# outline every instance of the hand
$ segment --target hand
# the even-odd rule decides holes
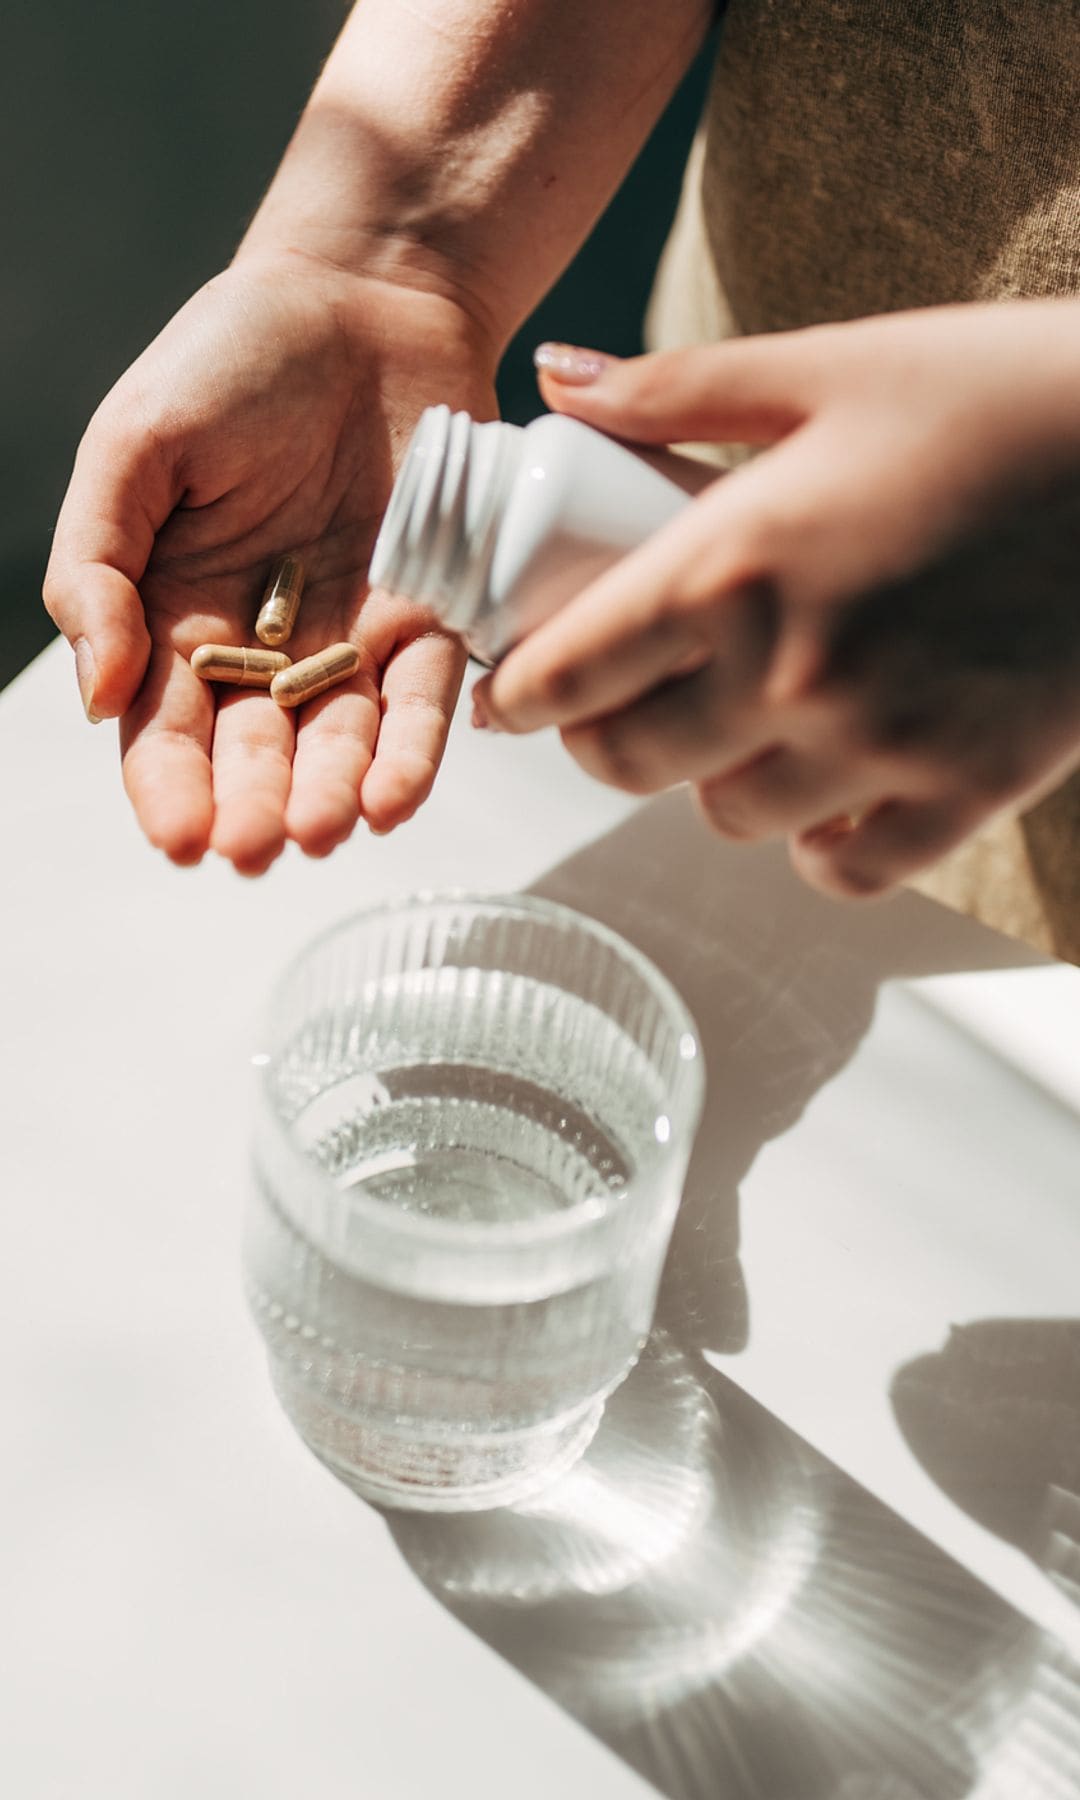
[[[1080,760],[1080,306],[1057,301],[936,309],[626,361],[554,346],[541,380],[548,404],[622,438],[650,443],[713,440],[766,446],[759,455],[711,485],[661,532],[598,579],[520,646],[475,691],[477,715],[509,732],[558,725],[571,754],[595,777],[640,794],[691,781],[709,824],[732,839],[788,835],[796,868],[813,886],[844,895],[880,893],[942,855],[998,807],[1037,799]]]
[[[465,658],[420,610],[383,593],[367,597],[366,565],[403,445],[422,406],[442,399],[488,418],[496,412],[488,358],[464,311],[447,298],[345,273],[315,258],[287,253],[243,259],[194,296],[100,406],[79,449],[46,578],[45,604],[74,647],[85,705],[91,717],[120,716],[124,782],[144,832],[177,863],[196,863],[210,844],[246,875],[262,872],[292,837],[311,855],[325,855],[351,832],[360,813],[380,832],[406,819],[425,798],[438,766]],[[189,669],[189,655],[202,641],[254,644],[254,621],[269,568],[287,550],[302,557],[308,575],[299,620],[287,650],[294,660],[344,638],[357,643],[364,660],[357,677],[289,714],[262,692],[208,686]]]

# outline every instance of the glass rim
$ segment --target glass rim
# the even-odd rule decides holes
[[[321,930],[293,954],[273,983],[263,1018],[270,1019],[279,996],[304,965],[330,943],[355,928],[377,924],[382,919],[466,906],[488,911],[494,917],[520,917],[572,927],[605,946],[635,973],[673,1022],[685,1079],[669,1104],[670,1141],[651,1143],[629,1179],[619,1188],[583,1199],[555,1213],[528,1220],[458,1221],[401,1213],[388,1214],[382,1202],[340,1186],[297,1145],[271,1091],[273,1059],[258,1067],[259,1089],[275,1133],[310,1190],[317,1190],[325,1201],[371,1223],[379,1232],[435,1248],[487,1247],[491,1250],[549,1244],[595,1226],[628,1208],[630,1197],[655,1170],[676,1155],[681,1134],[695,1132],[704,1103],[705,1075],[699,1027],[677,988],[646,954],[613,928],[567,904],[527,893],[479,892],[469,889],[419,889],[358,909]],[[690,1039],[693,1047],[688,1055],[683,1047]]]

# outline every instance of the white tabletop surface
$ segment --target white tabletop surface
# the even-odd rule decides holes
[[[579,1796],[624,1800],[653,1790],[430,1598],[397,1551],[383,1524],[304,1452],[275,1407],[238,1281],[249,1072],[263,993],[286,957],[324,924],[365,903],[420,887],[544,888],[612,920],[669,968],[701,1022],[711,1095],[679,1229],[694,1251],[674,1288],[713,1364],[1011,1602],[1080,1653],[1079,1615],[1036,1561],[969,1516],[910,1447],[889,1394],[901,1371],[944,1350],[952,1326],[1080,1318],[1080,1112],[1069,1104],[1080,1062],[1080,974],[1027,955],[918,899],[840,910],[797,886],[777,851],[739,852],[705,837],[678,795],[640,810],[581,777],[553,740],[511,741],[457,725],[435,796],[414,823],[385,841],[360,832],[323,865],[290,854],[262,881],[246,883],[217,861],[177,872],[139,838],[119,784],[114,727],[82,723],[67,647],[55,645],[0,699],[0,990],[3,1013],[0,1383],[5,1431],[0,1477],[0,1784],[20,1800],[184,1800],[308,1794],[324,1800]],[[729,1271],[738,1251],[750,1325],[735,1331],[708,1270]]]

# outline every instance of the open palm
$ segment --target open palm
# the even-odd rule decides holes
[[[76,649],[84,701],[97,717],[120,715],[125,785],[146,835],[177,862],[197,862],[209,844],[249,875],[267,868],[290,836],[312,855],[325,854],[349,834],[362,812],[374,830],[390,830],[423,802],[436,772],[463,666],[462,652],[424,613],[394,595],[368,592],[365,569],[401,451],[422,406],[444,400],[485,417],[495,413],[490,371],[468,319],[448,299],[347,276],[325,265],[286,256],[242,262],[201,289],[112,390],[87,430],[60,518],[46,582],[46,603]],[[203,641],[254,644],[254,621],[269,567],[285,551],[299,555],[308,571],[303,603],[288,652],[295,659],[347,638],[363,657],[357,676],[291,714],[262,692],[210,688],[189,667],[190,652]]]

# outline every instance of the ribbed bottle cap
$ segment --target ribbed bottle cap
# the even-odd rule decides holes
[[[476,424],[466,412],[453,413],[445,404],[424,410],[410,441],[371,557],[369,582],[429,607],[448,629],[465,633],[474,623],[486,603],[488,573],[502,502],[517,469],[521,428],[499,422]]]

